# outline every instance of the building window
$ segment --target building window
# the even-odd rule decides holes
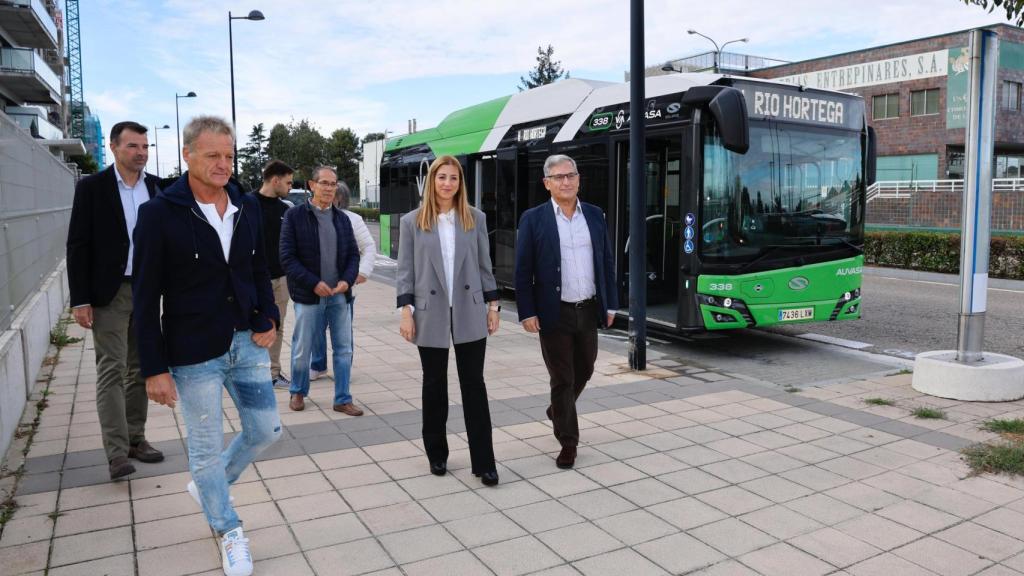
[[[1021,110],[1022,86],[1022,82],[1004,81],[1002,88],[1001,108],[1008,110],[1018,111]]]
[[[939,113],[939,89],[911,91],[911,116],[933,115]]]
[[[899,118],[899,93],[888,94],[873,96],[872,100],[873,110],[873,119],[878,120],[882,119],[895,118]]]
[[[1024,155],[996,155],[995,160],[995,170],[993,176],[995,178],[1021,178],[1022,170],[1024,167]]]

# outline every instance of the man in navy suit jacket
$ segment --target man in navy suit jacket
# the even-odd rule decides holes
[[[547,413],[562,449],[556,461],[558,468],[570,468],[574,465],[579,434],[575,402],[593,373],[597,352],[597,328],[610,326],[618,307],[613,257],[603,213],[595,206],[579,202],[578,195],[580,177],[573,159],[564,155],[551,155],[544,162],[544,184],[552,200],[524,212],[518,227],[515,274],[516,297],[519,319],[528,332],[540,332],[542,353],[550,376],[551,404]]]

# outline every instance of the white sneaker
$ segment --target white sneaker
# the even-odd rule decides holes
[[[310,370],[310,381],[318,380],[328,374],[326,370],[322,371],[318,370]]]
[[[194,500],[199,507],[202,508],[202,504],[200,498],[197,486],[194,481],[190,481],[187,486],[187,491]],[[234,497],[229,495],[229,501],[234,503]]]
[[[242,527],[240,526],[223,535],[220,545],[223,571],[226,576],[250,576],[253,572],[253,564],[249,546],[249,539],[244,537]]]

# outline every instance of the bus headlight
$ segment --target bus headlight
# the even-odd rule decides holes
[[[733,307],[732,306],[732,299],[728,297],[724,299],[723,303],[724,307],[729,308]]]

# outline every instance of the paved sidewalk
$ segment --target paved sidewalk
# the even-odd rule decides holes
[[[276,391],[286,434],[231,490],[257,560],[256,575],[523,575],[767,574],[808,575],[1024,574],[1024,480],[1002,476],[969,476],[957,450],[992,436],[977,429],[982,419],[1024,417],[1024,403],[968,404],[921,396],[910,388],[908,374],[793,389],[743,375],[722,373],[675,358],[653,358],[647,373],[629,373],[619,343],[603,340],[595,377],[580,400],[582,442],[575,470],[563,471],[553,465],[558,448],[546,417],[548,383],[537,340],[504,315],[500,332],[489,340],[486,372],[501,485],[487,489],[471,474],[460,409],[450,411],[451,475],[430,476],[420,440],[419,362],[415,347],[399,338],[392,287],[372,281],[358,290],[352,393],[368,415],[354,418],[331,412],[332,381],[314,381],[306,412],[289,412],[287,390]],[[151,404],[148,437],[169,456],[163,464],[139,464],[130,481],[109,483],[95,414],[95,373],[91,335],[71,326],[67,333],[86,339],[61,350],[58,361],[44,370],[50,391],[26,457],[20,455],[26,439],[17,440],[8,455],[8,468],[26,464],[14,498],[18,506],[0,535],[0,573],[7,575],[220,575],[218,547],[198,508],[185,491],[188,475],[179,413]],[[917,420],[909,412],[918,405],[944,409],[945,420]],[[239,430],[236,410],[226,409],[225,432]],[[868,406],[867,397],[895,399],[896,406]],[[452,361],[451,401],[458,405],[459,395]],[[14,477],[0,478],[0,489],[11,490]],[[31,422],[37,410],[33,402],[23,421]]]

